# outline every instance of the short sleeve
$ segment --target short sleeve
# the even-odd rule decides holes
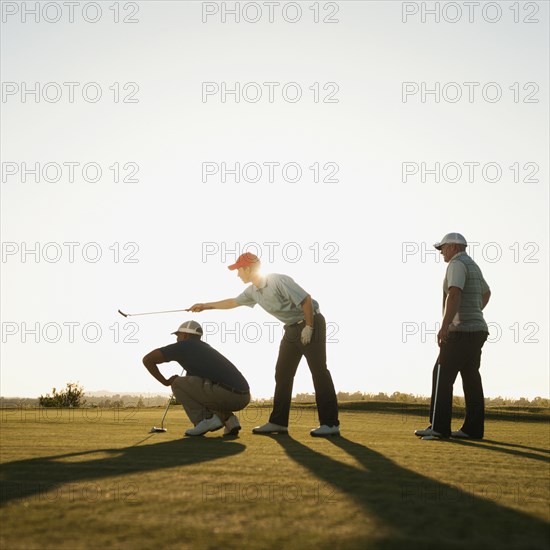
[[[250,307],[254,307],[257,303],[253,296],[253,292],[252,285],[250,285],[238,296],[234,300],[240,305],[244,305]]]
[[[467,272],[467,268],[465,264],[461,261],[454,261],[449,264],[446,277],[447,279],[447,287],[457,287],[463,290],[466,282]]]
[[[159,349],[159,350],[163,355],[166,362],[168,362],[176,360],[176,355],[179,356],[179,352],[180,348],[177,343],[176,343],[160,348]]]
[[[277,280],[277,288],[282,295],[290,300],[294,305],[299,306],[309,294],[302,288],[290,277],[282,275]]]

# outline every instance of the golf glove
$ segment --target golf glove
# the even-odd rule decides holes
[[[301,333],[301,342],[304,346],[310,343],[312,338],[313,332],[313,327],[309,326],[306,325],[303,329]]]

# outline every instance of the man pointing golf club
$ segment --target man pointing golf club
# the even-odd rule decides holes
[[[253,429],[253,433],[260,434],[287,433],[294,377],[301,358],[305,355],[313,379],[320,426],[310,432],[311,436],[322,437],[340,434],[337,400],[332,378],[326,364],[326,324],[324,316],[319,312],[319,304],[289,276],[278,274],[262,274],[260,270],[261,264],[257,256],[250,253],[244,253],[238,258],[236,263],[227,267],[231,270],[237,270],[237,275],[244,284],[251,283],[239,296],[215,302],[193,304],[188,310],[195,312],[213,309],[230,309],[242,306],[253,307],[257,304],[284,324],[284,335],[280,344],[279,354],[275,370],[276,383],[273,410],[267,423]]]
[[[187,321],[179,326],[177,330],[172,334],[176,335],[176,343],[152,351],[143,358],[143,363],[153,377],[166,386],[170,386],[178,401],[183,407],[195,427],[185,431],[186,436],[200,436],[210,431],[215,431],[225,426],[224,435],[237,435],[241,428],[238,420],[233,411],[244,409],[250,401],[249,385],[244,377],[230,361],[208,344],[200,340],[203,333],[201,325],[195,321]],[[186,376],[173,376],[167,379],[160,373],[157,365],[171,361],[177,361],[187,372]]]

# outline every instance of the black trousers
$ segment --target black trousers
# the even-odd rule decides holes
[[[450,436],[451,430],[452,400],[453,386],[459,371],[461,375],[466,405],[466,413],[462,429],[465,433],[474,438],[482,438],[484,434],[484,416],[485,412],[483,388],[480,373],[481,350],[488,336],[488,332],[451,332],[441,345],[439,355],[433,370],[430,415],[432,429],[446,437]]]
[[[331,426],[339,425],[337,400],[333,382],[326,364],[326,324],[324,316],[319,313],[314,315],[314,330],[311,342],[305,346],[301,343],[300,336],[305,324],[303,323],[286,327],[283,338],[280,343],[279,354],[276,365],[275,374],[276,385],[273,410],[268,421],[283,426],[288,426],[294,376],[301,358],[305,356],[312,375],[320,424]]]

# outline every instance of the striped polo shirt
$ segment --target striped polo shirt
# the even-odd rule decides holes
[[[462,290],[459,309],[449,329],[451,331],[465,332],[484,331],[488,331],[487,325],[484,319],[481,307],[482,303],[482,297],[489,289],[480,269],[473,259],[464,252],[460,252],[451,259],[448,265],[443,285],[443,290],[446,297],[449,288],[454,286]]]

